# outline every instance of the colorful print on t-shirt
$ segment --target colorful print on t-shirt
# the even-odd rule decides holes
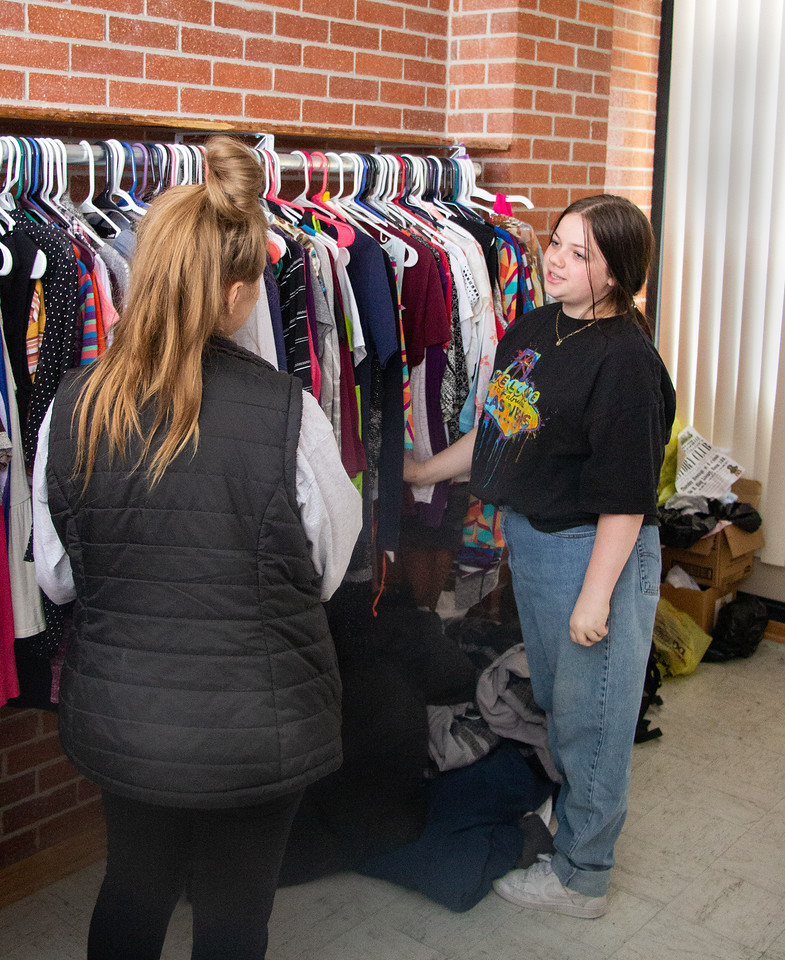
[[[539,428],[540,418],[536,404],[539,399],[539,393],[529,379],[531,372],[541,356],[533,350],[527,349],[517,352],[512,362],[502,371],[497,371],[490,381],[484,407],[485,416],[493,419],[504,438],[508,439],[522,433],[530,434]]]
[[[505,369],[496,371],[489,384],[478,436],[479,445],[487,449],[481,453],[487,458],[488,468],[487,473],[490,477],[499,465],[502,455],[512,442],[515,447],[538,431],[541,421],[538,405],[540,395],[531,378],[531,373],[541,355],[531,348],[517,351],[511,363]]]

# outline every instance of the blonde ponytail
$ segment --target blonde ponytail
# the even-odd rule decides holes
[[[220,334],[227,314],[226,294],[228,286],[237,281],[253,283],[261,276],[266,257],[266,219],[258,201],[264,180],[257,158],[244,144],[229,137],[215,137],[207,143],[207,175],[205,184],[171,188],[154,201],[140,224],[126,308],[116,326],[113,344],[92,370],[80,394],[74,414],[77,425],[77,448],[74,475],[84,470],[86,487],[93,470],[101,435],[107,433],[110,459],[125,455],[131,437],[141,440],[141,453],[131,468],[138,468],[147,457],[155,439],[157,447],[146,468],[151,486],[158,482],[169,464],[190,442],[196,450],[202,391],[202,354],[209,339]],[[143,410],[153,410],[152,426],[143,433],[140,415]]]

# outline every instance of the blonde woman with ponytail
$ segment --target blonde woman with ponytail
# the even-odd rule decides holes
[[[208,143],[206,184],[172,188],[154,202],[140,225],[127,302],[110,349],[95,365],[67,373],[41,427],[34,477],[36,571],[41,587],[57,604],[74,600],[74,634],[62,673],[59,712],[61,743],[74,766],[103,789],[108,845],[107,870],[89,929],[88,960],[158,960],[172,911],[187,883],[193,910],[193,954],[199,960],[260,960],[266,953],[268,920],[289,828],[305,786],[340,766],[340,684],[323,605],[343,577],[361,522],[359,496],[343,470],[328,420],[298,382],[231,342],[258,300],[266,248],[266,220],[259,204],[262,176],[253,152],[228,137]]]

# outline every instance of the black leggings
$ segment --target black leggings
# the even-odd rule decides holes
[[[88,960],[159,960],[170,917],[187,883],[193,911],[193,960],[263,960],[268,942],[267,926],[288,835],[302,793],[288,795],[257,806],[215,810],[197,810],[162,807],[131,801],[104,791],[103,801],[107,827],[108,852],[106,874],[94,909],[88,938]]]

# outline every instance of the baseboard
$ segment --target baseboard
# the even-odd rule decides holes
[[[101,824],[7,867],[0,872],[0,909],[34,893],[59,880],[105,857],[106,853],[105,827]]]
[[[783,622],[773,620],[769,620],[764,636],[765,639],[778,643],[785,644],[785,623]]]
[[[740,598],[744,596],[750,597],[754,597],[762,602],[766,608],[769,619],[765,633],[763,638],[780,643],[785,644],[785,602],[775,600],[739,591],[737,596]]]

